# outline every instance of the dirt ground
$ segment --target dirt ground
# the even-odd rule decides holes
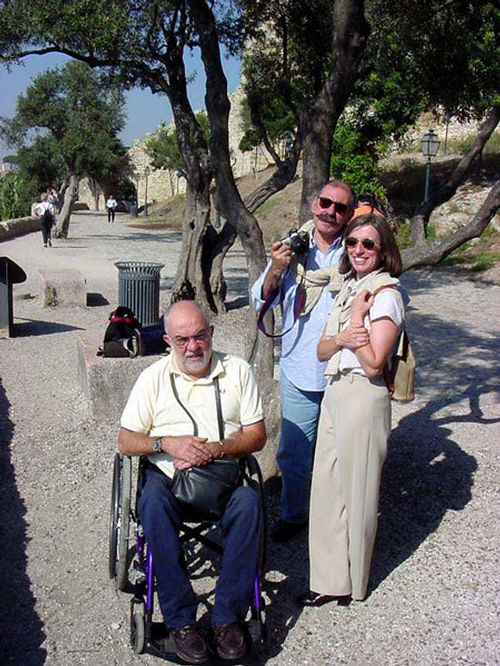
[[[470,281],[453,268],[405,273],[403,280],[411,296],[408,323],[418,362],[416,401],[407,405],[394,405],[392,435],[383,478],[378,535],[367,601],[344,608],[329,604],[319,609],[300,609],[293,600],[307,585],[307,534],[300,534],[287,544],[270,547],[264,590],[267,601],[268,654],[254,663],[285,666],[343,664],[365,666],[498,664],[500,651],[498,494],[500,421],[498,383],[500,286],[482,281]],[[180,233],[157,230],[149,233],[126,226],[126,216],[118,216],[115,225],[107,224],[103,215],[79,214],[74,216],[68,241],[55,241],[52,249],[43,249],[39,233],[2,243],[1,254],[21,264],[29,278],[15,287],[14,316],[17,337],[0,340],[0,525],[2,536],[0,555],[0,662],[20,666],[104,666],[161,663],[153,655],[136,656],[129,646],[129,594],[116,593],[107,573],[107,530],[112,466],[118,423],[94,421],[78,380],[75,331],[103,331],[117,297],[117,271],[113,262],[125,259],[161,260],[165,264],[160,285],[162,306],[166,303],[180,248]],[[243,353],[246,270],[242,252],[235,247],[227,261],[230,311],[216,321],[216,347]],[[86,276],[89,299],[87,308],[42,309],[38,292],[38,268],[77,268]],[[199,593],[202,627],[208,624],[216,569],[209,563],[191,562],[195,588]],[[271,523],[276,519],[277,497],[270,483],[269,514]]]

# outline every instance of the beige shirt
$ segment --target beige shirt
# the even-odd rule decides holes
[[[193,435],[193,424],[173,394],[169,373],[174,375],[176,389],[180,400],[197,422],[199,437],[206,437],[210,442],[219,440],[219,436],[213,377],[218,376],[219,380],[225,437],[240,431],[241,426],[249,426],[264,419],[261,400],[254,374],[249,364],[240,358],[217,352],[213,352],[210,373],[207,377],[195,379],[181,372],[178,368],[173,354],[156,362],[141,373],[132,390],[121,418],[121,427],[136,432],[140,432],[153,437]],[[155,464],[167,475],[172,477],[174,473],[172,457],[167,453],[149,457],[150,461]]]

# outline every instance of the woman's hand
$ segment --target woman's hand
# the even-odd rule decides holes
[[[364,317],[369,311],[374,301],[374,295],[366,289],[357,294],[352,303],[351,310],[351,323],[358,325],[362,325],[364,321]]]
[[[338,342],[341,347],[345,347],[353,351],[354,351],[368,344],[369,342],[369,335],[363,324],[355,324],[351,323],[347,328],[337,335]]]
[[[351,324],[341,332],[331,336],[324,334],[318,345],[317,356],[320,361],[326,361],[330,359],[332,355],[344,347],[354,351],[368,344],[369,342],[369,334],[363,325],[355,325]]]

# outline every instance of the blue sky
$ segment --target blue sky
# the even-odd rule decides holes
[[[171,110],[166,96],[154,95],[148,90],[134,89],[126,93],[126,109],[127,119],[125,127],[120,136],[125,145],[130,146],[135,139],[140,139],[148,132],[152,131],[162,122],[171,122]],[[46,70],[63,64],[69,59],[61,55],[50,54],[43,56],[30,56],[24,59],[24,64],[12,68],[10,72],[4,67],[0,66],[0,117],[12,117],[15,112],[17,98],[19,94],[23,93],[37,75]],[[190,85],[189,91],[190,100],[195,110],[204,108],[204,90],[205,80],[202,63],[196,53],[185,62],[189,73],[196,73],[195,79]],[[240,61],[235,59],[222,60],[228,83],[229,92],[235,91],[240,79]],[[0,160],[6,155],[15,153],[15,149],[8,147],[0,141]]]

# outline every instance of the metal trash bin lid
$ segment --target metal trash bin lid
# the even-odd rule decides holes
[[[123,261],[115,262],[115,266],[118,268],[119,272],[123,272],[131,276],[136,275],[156,277],[165,265],[159,262],[153,262],[129,260],[130,261]]]

